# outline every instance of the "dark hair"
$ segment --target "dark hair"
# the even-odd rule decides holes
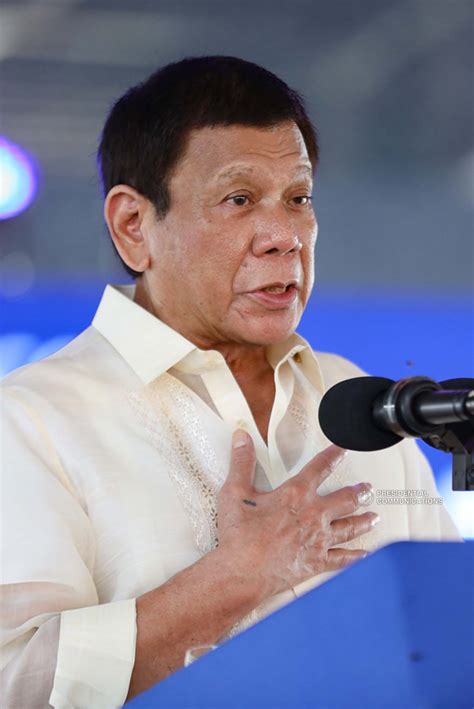
[[[314,170],[318,160],[318,149],[316,133],[308,116],[301,96],[271,72],[253,63],[235,57],[210,56],[185,59],[176,63],[169,64],[153,73],[147,80],[129,89],[114,105],[104,126],[98,151],[98,162],[105,195],[116,184],[128,184],[152,202],[159,218],[165,216],[170,207],[169,181],[173,169],[185,150],[190,130],[218,125],[240,125],[269,127],[288,120],[294,121],[301,131]],[[134,277],[141,275],[124,263],[127,272]]]

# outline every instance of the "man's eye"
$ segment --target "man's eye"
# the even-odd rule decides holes
[[[234,204],[236,206],[246,206],[249,202],[249,197],[245,195],[235,195],[226,199],[226,202],[230,202]]]
[[[312,197],[308,195],[300,195],[293,198],[292,198],[294,203],[298,206],[305,206],[311,203],[312,199]]]

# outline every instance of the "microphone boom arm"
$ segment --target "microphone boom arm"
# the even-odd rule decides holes
[[[459,421],[465,407],[466,418],[472,418],[472,394],[466,399],[466,389],[471,389],[473,384],[472,380],[450,380],[439,383],[425,377],[409,377],[396,382],[374,401],[373,416],[378,425],[389,426],[390,430],[401,437],[411,436],[419,437],[432,447],[452,454],[452,491],[474,491],[474,429],[471,423]],[[443,422],[437,425],[436,416],[440,415],[442,398],[445,393],[451,394],[441,415]],[[424,421],[418,417],[413,402],[417,403],[416,409],[424,414]],[[430,416],[430,404],[435,404],[433,411],[434,415]],[[459,389],[459,396],[457,400],[452,397]],[[403,420],[403,429],[399,424]],[[425,419],[432,419],[429,424]],[[453,414],[449,422],[451,410]]]

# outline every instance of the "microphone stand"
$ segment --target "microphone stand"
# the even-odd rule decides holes
[[[433,447],[447,452],[452,453],[452,491],[474,491],[474,429],[469,421],[460,423],[446,424],[436,431],[421,439]]]

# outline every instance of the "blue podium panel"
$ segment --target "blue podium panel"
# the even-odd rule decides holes
[[[314,707],[319,709],[406,708],[473,709],[474,698],[474,543],[399,542],[389,545],[345,570],[334,578],[283,608],[186,668],[177,672],[127,704],[132,709],[155,707],[162,709],[259,709],[263,707],[293,709]]]

